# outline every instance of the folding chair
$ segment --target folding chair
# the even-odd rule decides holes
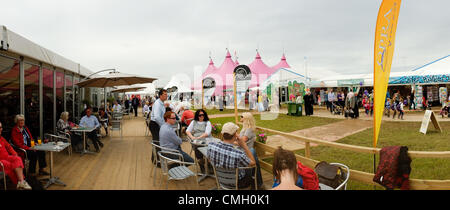
[[[48,139],[52,142],[56,142],[61,141],[66,142],[70,144],[67,150],[69,155],[69,157],[72,153],[72,149],[70,136],[68,133],[66,136],[65,134],[67,133],[60,134],[60,135],[60,136],[46,133],[48,134],[44,134],[44,137]],[[61,135],[65,135],[64,136],[61,136]],[[69,136],[67,138],[67,135]]]
[[[150,174],[154,173],[153,174],[153,186],[155,186],[156,182],[156,171],[155,166],[156,168],[158,164],[161,164],[160,160],[158,157],[158,152],[162,150],[175,153],[179,153],[182,154],[177,150],[170,149],[168,148],[162,147],[159,145],[159,141],[155,140],[153,140],[150,142],[152,146],[152,154],[153,158],[152,163],[152,168]],[[162,178],[162,175],[161,176]]]
[[[198,179],[196,178],[197,167],[195,173],[190,170],[186,165],[197,165],[194,163],[188,162],[184,162],[182,154],[164,151],[159,151],[158,154],[160,158],[162,175],[167,175],[166,190],[168,189],[168,182],[171,180],[184,180],[190,177],[194,177],[195,181],[196,179],[196,185],[198,189]],[[179,166],[174,167],[170,169],[169,169],[169,163],[176,163],[181,165]],[[178,156],[178,160],[168,157],[168,155],[174,156]]]
[[[240,190],[238,189],[239,183],[239,170],[248,170],[253,169],[254,174],[252,174],[252,178],[254,181],[255,190],[257,190],[257,175],[256,164],[255,166],[247,167],[239,167],[235,169],[228,169],[217,167],[213,164],[214,173],[216,178],[217,189],[232,190]],[[247,188],[251,188],[251,184],[250,186]]]
[[[349,167],[343,164],[339,163],[330,163],[330,165],[333,165],[339,167],[339,171],[340,169],[341,173],[344,173],[345,178],[339,186],[334,189],[333,187],[320,183],[319,184],[320,190],[342,190],[343,187],[343,190],[346,190],[347,185],[350,175],[350,171]],[[342,170],[344,169],[345,171]]]
[[[123,136],[122,133],[122,120],[117,119],[113,119],[111,122],[111,127],[110,131],[112,135],[112,131],[120,131],[120,135],[121,137]]]

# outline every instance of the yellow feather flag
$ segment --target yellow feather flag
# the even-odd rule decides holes
[[[395,41],[395,37],[401,0],[383,0],[380,7],[378,15],[375,34],[374,57],[374,116],[374,136],[373,147],[375,148],[377,144],[385,103],[386,95],[390,74],[391,67],[394,51]]]

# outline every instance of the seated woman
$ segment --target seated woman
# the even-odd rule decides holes
[[[201,139],[205,139],[207,137],[211,137],[212,126],[209,120],[207,113],[202,109],[195,111],[194,119],[187,128],[186,133],[190,139],[195,140]],[[202,153],[196,149],[198,147],[194,146],[193,150],[194,148],[195,155],[200,164],[200,168],[203,173],[204,171],[204,159]],[[212,170],[209,171],[212,172]]]
[[[2,124],[0,121],[0,161],[3,165],[5,170],[4,172],[11,180],[16,186],[17,184],[17,189],[20,189],[31,190],[31,188],[24,178],[23,171],[24,166],[23,165],[22,160],[7,141],[1,136],[2,130]]]
[[[68,121],[69,117],[69,112],[62,112],[60,118],[57,123],[57,133],[61,135],[69,134],[71,139],[71,144],[75,151],[79,151],[81,149],[78,147],[82,147],[81,143],[81,136],[71,132],[70,130],[71,130],[70,122]]]
[[[25,150],[26,150],[27,156],[29,160],[29,167],[28,171],[31,175],[35,175],[37,162],[39,162],[39,175],[49,175],[49,173],[44,170],[47,166],[46,162],[45,153],[44,151],[38,151],[32,148],[31,147],[31,141],[34,141],[30,131],[25,125],[25,119],[24,115],[16,115],[15,120],[16,126],[12,128],[11,137],[12,141],[14,145]],[[25,158],[24,154],[21,159]]]
[[[279,183],[271,190],[303,190],[296,185],[298,179],[297,166],[297,161],[295,156],[293,152],[283,149],[280,147],[274,152],[273,169],[273,174],[278,181],[279,179]]]
[[[102,126],[105,130],[106,135],[108,135],[109,116],[107,113],[108,112],[105,112],[104,108],[100,108],[98,118],[100,119],[98,119]]]
[[[255,120],[252,114],[248,112],[246,112],[241,115],[241,120],[239,120],[243,123],[243,127],[240,133],[239,138],[241,138],[247,145],[249,149],[252,153],[255,159],[257,167],[258,173],[257,179],[258,189],[261,189],[263,186],[263,182],[258,159],[256,152],[254,148],[254,144],[256,140],[256,125]],[[238,142],[234,142],[236,143],[234,144],[238,146]]]

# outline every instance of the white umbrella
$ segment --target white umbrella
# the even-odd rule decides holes
[[[105,75],[98,75],[90,79],[76,83],[80,87],[96,87],[101,88],[118,86],[125,85],[130,85],[144,83],[150,83],[157,79],[153,78],[152,78],[137,76],[137,75],[121,73],[116,71],[109,73]]]

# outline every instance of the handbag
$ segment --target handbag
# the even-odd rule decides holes
[[[321,183],[331,187],[335,189],[345,180],[345,174],[344,172],[341,168],[337,166],[331,165],[325,161],[321,161],[316,165],[315,170],[319,178],[319,183]]]

